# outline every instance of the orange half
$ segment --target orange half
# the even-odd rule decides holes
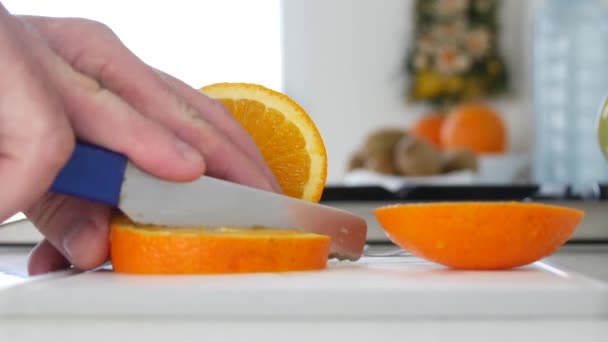
[[[325,184],[327,173],[327,159],[325,147],[322,139],[316,126],[304,109],[286,95],[257,84],[241,83],[216,83],[201,88],[200,91],[212,98],[220,100],[232,115],[252,138],[259,149],[263,157],[276,178],[284,194],[293,197],[315,202],[320,200]]]
[[[447,266],[460,269],[503,269],[521,266],[534,262],[552,254],[569,239],[585,215],[581,210],[537,203],[511,202],[455,202],[450,203],[399,204],[376,208],[375,214],[379,223],[393,242],[413,254],[431,261]]]

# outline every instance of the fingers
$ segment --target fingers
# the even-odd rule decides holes
[[[281,191],[279,184],[261,154],[253,140],[239,124],[232,117],[220,101],[211,99],[178,79],[161,71],[155,70],[169,86],[170,85],[174,92],[190,105],[203,115],[209,123],[220,130],[236,147],[240,149],[257,165],[270,181],[274,191],[280,193]]]
[[[90,269],[100,266],[107,260],[109,251],[108,232],[108,225],[110,213],[110,209],[106,206],[61,195],[48,193],[34,206],[25,212],[30,219],[45,237],[47,242],[37,247],[38,251],[33,252],[30,261],[30,270],[37,273],[64,265],[58,253],[70,264],[79,269]],[[52,251],[50,247],[44,244],[50,244],[56,252]]]
[[[78,72],[60,58],[33,34],[27,35],[30,51],[38,56],[38,61],[47,72],[54,89],[56,89],[62,101],[65,113],[69,118],[73,129],[80,138],[126,155],[136,164],[150,173],[163,178],[180,181],[192,180],[203,174],[205,165],[202,154],[180,139],[173,133],[158,123],[146,118],[122,99],[101,86],[98,82]],[[29,23],[23,22],[24,29],[29,28]]]
[[[30,38],[19,23],[0,11],[0,71],[1,75],[0,80],[0,188],[2,192],[0,199],[0,222],[17,211],[25,211],[38,227],[39,222],[49,216],[40,212],[41,204],[52,203],[43,201],[36,204],[46,191],[57,173],[70,155],[74,145],[74,138],[70,124],[65,114],[59,95],[51,85],[51,80],[45,69],[39,62],[36,53],[30,50],[27,44]],[[48,235],[43,228],[42,232],[53,240],[45,240],[33,250],[28,269],[31,274],[38,274],[65,267],[68,263],[57,247],[62,239],[59,234]],[[90,256],[73,258],[78,265],[89,266],[97,262]],[[53,232],[59,231],[57,224],[63,224],[61,220],[45,227]]]
[[[175,135],[158,124],[142,116],[118,97],[99,87],[96,83],[74,71],[70,66],[64,63],[31,33],[18,23],[13,26],[10,38],[19,37],[15,40],[24,51],[16,51],[13,65],[0,65],[6,72],[0,82],[6,79],[10,84],[0,83],[3,87],[0,100],[0,130],[2,154],[1,180],[8,180],[7,187],[15,187],[14,191],[8,191],[9,205],[15,205],[15,209],[23,211],[46,238],[46,242],[42,243],[32,254],[30,269],[32,273],[44,272],[64,265],[61,255],[71,264],[78,268],[89,269],[99,266],[108,258],[108,207],[64,196],[50,194],[42,195],[48,188],[58,170],[63,165],[73,149],[74,138],[71,126],[75,128],[81,138],[128,155],[134,161],[152,173],[169,178],[182,179],[199,177],[203,170],[202,157],[200,153],[177,139]],[[28,196],[27,201],[13,201],[21,194]],[[70,126],[66,113],[73,115]],[[15,52],[2,50],[4,54]],[[2,211],[8,206],[1,205]]]
[[[69,268],[71,264],[48,240],[44,239],[30,252],[28,260],[27,270],[29,275],[38,275]]]
[[[81,137],[85,137],[89,141],[127,155],[129,159],[142,168],[159,177],[179,181],[188,181],[199,177],[206,170],[203,155],[189,144],[158,123],[143,116],[128,104],[108,90],[91,85],[92,81],[72,70],[67,70],[61,75],[56,75],[58,87],[64,95],[65,107],[74,129]]]
[[[157,176],[179,180],[197,178],[204,170],[202,155],[159,124],[144,117],[120,98],[99,86],[96,82],[75,71],[52,52],[30,31],[25,23],[19,22],[14,26],[20,35],[18,42],[28,48],[22,55],[35,59],[31,64],[38,68],[33,72],[26,72],[26,77],[15,76],[7,79],[22,79],[31,84],[41,84],[47,86],[41,93],[55,103],[48,103],[31,98],[33,92],[29,89],[18,89],[20,93],[29,95],[25,102],[40,104],[34,111],[48,115],[49,110],[56,107],[56,116],[63,120],[49,120],[53,122],[65,122],[71,144],[57,144],[70,148],[54,168],[39,164],[36,169],[48,174],[47,184],[51,182],[54,176],[70,154],[74,140],[72,126],[81,138],[125,154],[138,165]],[[51,270],[70,264],[81,269],[90,269],[101,265],[108,257],[108,207],[64,196],[48,193],[36,201],[48,189],[48,185],[38,188],[37,192],[26,205],[20,205],[18,209],[23,211],[46,238],[32,253],[29,269],[34,274]],[[57,130],[47,134],[40,130],[22,130],[24,138],[22,143],[57,136]],[[38,155],[28,154],[10,144],[2,143],[2,147],[29,162]],[[52,141],[48,140],[38,144],[41,153],[55,155]],[[28,122],[34,119],[34,126],[47,122],[29,114],[23,117],[23,122],[11,121],[26,127]],[[18,174],[19,179],[32,186],[32,179],[45,178]],[[0,136],[6,140],[13,131],[18,132],[20,127],[1,126],[9,130]],[[20,96],[9,96],[13,102],[8,103],[12,108],[27,108],[14,102]]]
[[[227,113],[223,107],[218,105],[201,94],[197,94],[196,107],[192,106],[193,102],[183,99],[184,87],[177,94],[149,67],[143,63],[120,42],[107,28],[90,21],[66,21],[64,25],[56,25],[52,20],[43,18],[31,18],[30,20],[51,43],[53,49],[69,61],[76,69],[93,78],[99,80],[101,85],[120,97],[138,112],[169,129],[177,136],[191,145],[203,154],[206,159],[206,174],[268,190],[278,190],[278,185],[249,137]],[[82,40],[83,29],[88,39]],[[74,25],[80,27],[80,31],[74,31]],[[191,91],[188,96],[191,101],[194,97]]]
[[[0,138],[0,188],[2,192],[0,199],[0,221],[32,205],[49,187],[58,171],[70,155],[74,145],[74,139],[69,122],[63,113],[62,104],[58,101],[53,89],[48,87],[45,71],[41,69],[22,42],[19,27],[2,12],[0,7],[0,76]]]

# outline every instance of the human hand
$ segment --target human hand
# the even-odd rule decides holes
[[[281,191],[251,139],[230,116],[219,102],[211,100],[173,77],[155,71],[136,58],[107,27],[89,20],[13,16],[0,5],[0,105],[0,187],[4,190],[0,202],[0,222],[19,210],[23,211],[45,237],[30,255],[29,273],[39,274],[73,265],[81,269],[90,269],[101,265],[108,257],[108,221],[110,208],[99,204],[46,192],[56,174],[70,156],[76,136],[126,155],[132,162],[153,175],[174,181],[188,181],[205,174],[267,190]]]

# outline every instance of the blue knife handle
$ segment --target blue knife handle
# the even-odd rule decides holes
[[[70,158],[64,167],[60,170],[51,186],[50,191],[98,202],[112,206],[118,205],[124,174],[127,163],[127,158],[123,155],[82,141],[78,141]]]

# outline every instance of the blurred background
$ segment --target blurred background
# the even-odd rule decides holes
[[[604,0],[382,0],[248,0],[140,2],[107,0],[102,2],[25,0],[4,0],[10,12],[56,16],[81,16],[105,22],[142,60],[180,78],[194,87],[220,81],[256,82],[284,92],[300,103],[316,122],[325,141],[328,154],[328,185],[353,185],[376,184],[397,188],[404,184],[545,184],[568,185],[583,190],[608,181],[608,166],[596,141],[596,119],[608,88],[608,2]]]

